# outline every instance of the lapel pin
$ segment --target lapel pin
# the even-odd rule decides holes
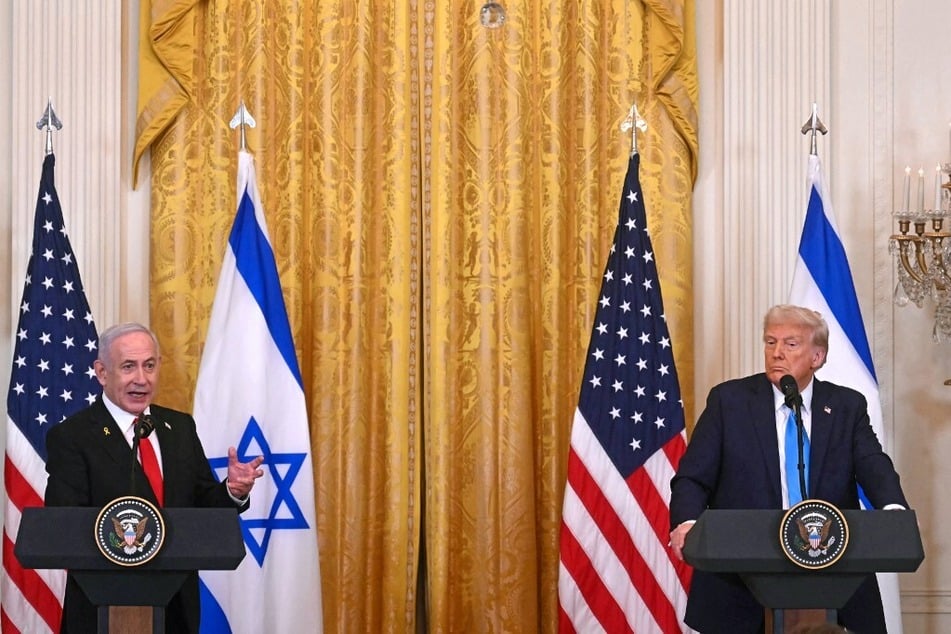
[[[167,429],[171,430],[172,428],[170,424],[166,421],[164,423]]]
[[[831,409],[829,406],[825,406],[823,409],[823,411],[827,414],[831,414]]]
[[[108,427],[103,427],[103,431],[105,436],[106,436],[110,435],[110,431]]]

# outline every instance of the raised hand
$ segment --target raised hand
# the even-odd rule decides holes
[[[227,486],[232,496],[244,500],[249,494],[256,479],[262,476],[264,472],[260,467],[264,460],[264,456],[259,456],[246,463],[238,462],[236,447],[229,447],[228,455]]]

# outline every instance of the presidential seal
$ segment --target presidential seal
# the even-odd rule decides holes
[[[122,566],[138,566],[152,559],[160,550],[165,538],[165,527],[164,520],[157,507],[147,500],[133,496],[125,496],[116,499],[104,506],[98,515],[95,527],[95,538],[100,552],[109,560]]]
[[[788,510],[784,516],[780,526],[780,542],[783,552],[794,563],[806,569],[822,569],[835,563],[844,553],[848,543],[848,527],[843,513],[830,503],[821,500],[811,499],[799,503]]]

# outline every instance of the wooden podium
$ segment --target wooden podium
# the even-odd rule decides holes
[[[93,507],[33,507],[24,509],[14,551],[22,567],[38,569],[68,569],[90,601],[98,607],[98,630],[100,634],[149,631],[164,632],[164,609],[178,591],[190,573],[199,570],[234,570],[246,555],[236,509],[224,508],[165,508],[161,510],[166,526],[165,543],[152,560],[138,566],[126,567],[112,562],[99,551],[95,536],[95,525],[100,509]]]
[[[738,574],[754,596],[773,616],[772,633],[782,633],[788,611],[824,611],[827,620],[835,621],[835,611],[843,607],[868,574],[879,572],[914,572],[925,557],[914,511],[872,511],[842,510],[849,528],[849,544],[839,560],[825,568],[813,570],[800,567],[787,558],[780,544],[780,528],[785,512],[781,510],[706,510],[688,533],[683,551],[686,561],[699,570]]]

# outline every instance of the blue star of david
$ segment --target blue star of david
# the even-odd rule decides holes
[[[251,416],[237,447],[237,459],[241,462],[248,462],[260,455],[265,456],[261,467],[267,469],[274,489],[274,498],[266,517],[248,517],[248,511],[243,512],[239,517],[244,540],[248,549],[259,565],[262,567],[273,530],[309,529],[309,526],[291,490],[295,480],[306,457],[306,453],[276,453],[272,452],[261,428],[255,418]],[[222,480],[217,471],[223,468],[226,476],[228,456],[209,458],[210,465],[218,481]],[[260,447],[260,452],[248,453],[253,443]],[[263,529],[263,535],[259,542],[253,531]],[[285,517],[277,517],[282,506],[286,509]],[[283,473],[278,467],[287,466]]]

